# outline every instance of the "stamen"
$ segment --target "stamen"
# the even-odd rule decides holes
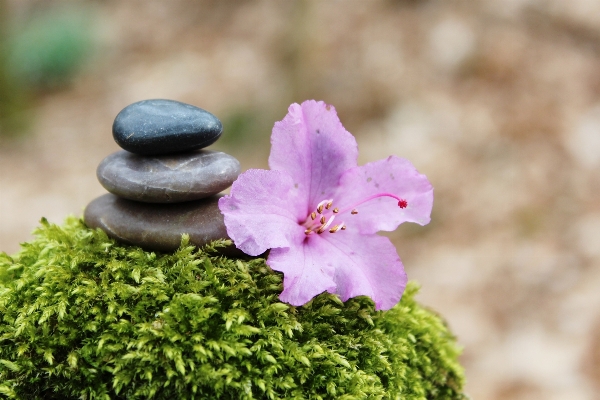
[[[332,215],[330,219],[317,230],[317,233],[320,234],[324,232],[331,224],[335,218],[335,215]]]
[[[322,214],[324,207],[333,201],[332,199],[327,199],[322,201],[317,205],[317,212],[320,214]],[[330,205],[326,208],[329,209]]]
[[[339,230],[346,230],[346,226],[344,222],[341,222],[341,223],[332,227],[329,231],[331,233],[335,233]]]
[[[349,211],[352,215],[356,215],[359,211],[356,207],[371,200],[381,197],[390,197],[397,200],[397,206],[402,209],[407,208],[408,206],[408,201],[393,194],[389,193],[380,193],[368,197],[342,210],[336,207],[331,210],[332,214],[327,214],[326,210],[330,210],[333,206],[333,199],[322,200],[317,206],[316,211],[311,213],[310,217],[312,221],[316,221],[312,225],[305,220],[304,226],[309,227],[304,231],[307,236],[314,232],[320,234],[326,231],[331,225],[337,214],[343,214]],[[347,226],[342,221],[342,223],[335,225],[329,229],[329,233],[335,233],[341,230],[346,230]],[[316,227],[317,217],[320,224],[320,226]]]

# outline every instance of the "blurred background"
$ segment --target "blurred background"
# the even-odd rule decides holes
[[[60,224],[68,214],[81,215],[86,203],[105,192],[95,178],[95,168],[106,155],[119,149],[110,135],[113,118],[125,105],[146,98],[169,98],[193,104],[216,114],[224,123],[224,137],[212,147],[236,156],[245,168],[266,168],[272,123],[283,118],[290,103],[315,98],[334,105],[345,127],[358,138],[361,164],[394,154],[410,159],[433,183],[436,195],[432,223],[425,227],[403,225],[391,235],[411,279],[421,282],[420,302],[442,313],[464,349],[462,360],[468,377],[467,392],[475,399],[600,399],[600,0],[514,0],[246,1],[196,0],[99,1],[0,0],[0,250],[15,254],[21,242],[28,241],[41,216]]]

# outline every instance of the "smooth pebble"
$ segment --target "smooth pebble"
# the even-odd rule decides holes
[[[191,244],[201,247],[214,240],[221,239],[229,239],[221,212],[218,207],[218,200],[221,196],[214,196],[204,199],[190,202],[170,204],[154,204],[137,202],[121,198],[112,194],[105,194],[92,201],[86,208],[84,214],[84,221],[89,228],[101,228],[110,237],[122,243],[138,246],[146,250],[169,252],[179,248],[181,241],[182,234],[189,234]],[[242,254],[239,250],[232,248],[227,248],[223,253]]]
[[[116,117],[113,124],[113,136],[118,145],[122,148],[133,153],[145,155],[166,154],[184,151],[189,151],[204,148],[215,142],[220,137],[223,128],[219,119],[209,112],[195,106],[173,100],[153,99],[136,102],[124,108]]]
[[[172,203],[189,201],[201,199],[220,192],[230,186],[240,174],[240,164],[233,156],[220,152],[203,150],[193,152],[153,156],[141,156],[125,151],[121,151],[111,154],[102,161],[97,169],[97,178],[106,190],[116,195],[129,199],[143,202],[158,203]]]

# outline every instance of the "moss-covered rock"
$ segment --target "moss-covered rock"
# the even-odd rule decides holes
[[[282,286],[282,275],[267,268],[264,259],[239,260],[219,256],[213,250],[224,243],[216,243],[202,250],[187,245],[184,237],[181,248],[173,254],[158,254],[118,244],[101,232],[87,229],[80,220],[70,218],[62,228],[43,221],[34,241],[25,244],[17,256],[0,254],[0,397],[28,399],[130,399],[143,398],[166,399],[357,399],[372,398],[395,399],[462,399],[463,372],[457,361],[458,350],[451,334],[438,316],[414,302],[417,285],[410,283],[400,304],[387,312],[376,312],[372,300],[361,296],[343,303],[334,295],[322,294],[305,306],[293,307],[278,301]]]

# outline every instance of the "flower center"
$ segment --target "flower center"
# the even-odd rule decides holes
[[[346,225],[344,221],[332,226],[333,222],[338,215],[344,214],[350,211],[350,215],[355,215],[359,213],[357,207],[371,200],[381,197],[391,197],[398,201],[397,205],[402,209],[408,207],[408,201],[390,193],[380,193],[368,197],[352,205],[341,210],[333,205],[333,199],[324,200],[319,203],[314,211],[309,214],[302,225],[306,227],[305,234],[310,235],[314,233],[321,234],[326,231],[330,233],[335,233],[341,230],[346,230]]]

